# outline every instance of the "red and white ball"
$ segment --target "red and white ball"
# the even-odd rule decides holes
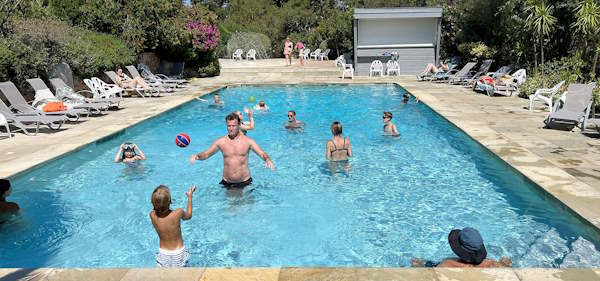
[[[183,148],[189,145],[191,141],[190,137],[186,134],[184,133],[180,133],[176,135],[175,140],[176,145]]]

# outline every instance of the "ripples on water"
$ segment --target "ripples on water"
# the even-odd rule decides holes
[[[517,267],[600,267],[600,255],[597,249],[598,234],[545,196],[527,181],[422,104],[401,104],[403,89],[393,86],[299,86],[230,88],[221,92],[225,108],[210,108],[204,103],[195,101],[128,130],[110,139],[92,145],[14,180],[14,192],[10,199],[18,202],[24,211],[0,226],[0,267],[153,267],[158,240],[149,218],[151,192],[159,183],[171,187],[174,208],[185,207],[185,193],[191,183],[197,183],[193,218],[182,223],[184,242],[192,255],[190,263],[195,266],[409,266],[411,257],[439,260],[453,255],[447,243],[447,234],[452,228],[475,227],[482,233],[490,258],[511,257]],[[272,158],[277,166],[274,172],[264,169],[262,160],[252,154],[249,161],[255,184],[241,193],[228,193],[218,185],[223,167],[220,154],[190,167],[188,157],[207,148],[215,138],[226,134],[224,118],[230,111],[242,109],[250,96],[265,100],[272,112],[255,114],[256,129],[249,133]],[[325,162],[325,142],[332,137],[328,126],[335,120],[342,121],[345,136],[350,137],[355,157],[345,165]],[[111,162],[118,147],[123,141],[135,141],[146,154],[149,160],[133,166]],[[381,111],[392,111],[401,136],[396,138],[382,136]],[[303,133],[290,133],[283,128],[289,108],[296,110],[298,119],[308,123]],[[191,136],[191,145],[183,150],[174,145],[174,135],[184,131]]]

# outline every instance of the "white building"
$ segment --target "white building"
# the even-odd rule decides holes
[[[401,74],[419,74],[428,63],[437,63],[439,59],[440,33],[441,28],[442,8],[382,8],[380,9],[354,9],[354,67],[359,75],[368,75],[370,65],[373,60],[381,60],[384,64],[392,57],[383,55],[385,53],[398,52]]]

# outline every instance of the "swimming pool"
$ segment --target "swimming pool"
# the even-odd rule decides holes
[[[490,258],[511,257],[517,267],[596,267],[600,265],[599,233],[562,208],[531,183],[422,103],[402,105],[403,88],[392,85],[363,85],[347,86],[308,86],[233,87],[220,91],[225,108],[211,108],[199,101],[194,101],[16,178],[10,200],[18,202],[23,210],[21,216],[0,225],[0,267],[153,267],[158,240],[148,216],[152,191],[159,183],[171,187],[174,208],[185,207],[185,192],[193,181],[197,184],[193,218],[182,223],[183,240],[191,254],[190,266],[359,266],[388,267],[409,266],[411,257],[439,260],[453,255],[447,243],[447,234],[452,228],[475,227],[482,233]],[[255,184],[241,196],[230,196],[217,184],[221,178],[222,159],[219,153],[208,160],[189,166],[188,157],[207,148],[215,138],[226,134],[224,118],[230,111],[242,109],[251,96],[265,100],[272,110],[267,114],[256,113],[256,129],[249,133],[275,161],[276,171],[264,170],[262,160],[252,153],[249,162]],[[325,160],[325,142],[332,137],[328,127],[333,120],[342,121],[344,134],[351,139],[354,155],[349,167],[333,173]],[[136,142],[149,158],[141,166],[112,163],[119,144],[127,140]],[[296,110],[298,119],[308,124],[303,133],[291,133],[282,128],[288,108]],[[402,137],[394,138],[382,136],[381,114],[385,110],[391,112]],[[183,149],[174,145],[174,135],[184,131],[191,136],[191,145]]]

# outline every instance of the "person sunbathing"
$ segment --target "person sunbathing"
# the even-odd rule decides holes
[[[417,75],[418,78],[421,79],[426,76],[428,76],[432,74],[436,74],[440,72],[445,72],[449,71],[452,65],[451,63],[445,63],[441,61],[440,62],[437,66],[431,63],[426,66],[424,70],[421,74]]]
[[[116,73],[117,75],[115,78],[116,81],[118,86],[124,89],[135,89],[139,87],[145,90],[146,91],[151,91],[151,89],[149,85],[140,77],[136,77],[132,79],[124,75],[123,71],[119,68]]]

